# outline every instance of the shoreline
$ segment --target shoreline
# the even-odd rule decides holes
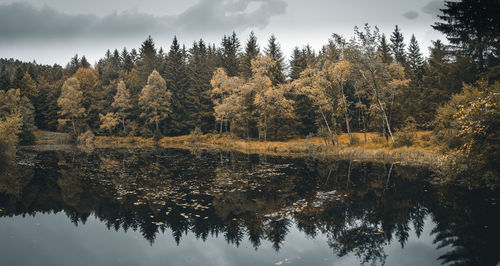
[[[262,154],[271,156],[300,157],[314,156],[334,160],[351,160],[367,162],[396,163],[396,164],[435,167],[446,163],[446,156],[440,152],[438,147],[432,144],[429,137],[430,132],[426,131],[416,132],[417,137],[415,143],[409,147],[393,147],[392,143],[388,142],[376,133],[366,133],[367,138],[365,143],[363,133],[352,133],[358,144],[349,145],[347,133],[339,136],[337,145],[326,144],[324,139],[317,137],[293,139],[285,141],[270,141],[246,140],[232,137],[228,134],[221,134],[188,135],[172,137],[164,137],[157,141],[152,138],[134,137],[95,136],[84,144],[72,144],[68,134],[44,131],[36,131],[34,145],[27,146],[39,151],[56,150],[65,150],[76,148],[83,150],[123,148],[154,148],[154,147],[212,151],[216,150],[233,151],[249,154]]]
[[[413,146],[393,147],[391,143],[381,142],[377,133],[368,133],[367,143],[362,141],[354,145],[348,145],[347,135],[339,136],[339,144],[335,146],[325,144],[323,139],[317,138],[294,139],[285,141],[270,141],[246,140],[234,138],[228,135],[210,134],[195,136],[188,135],[173,137],[164,137],[156,142],[153,138],[129,137],[96,136],[91,142],[84,145],[77,145],[92,149],[97,148],[107,149],[114,148],[151,148],[155,147],[197,150],[213,150],[234,151],[249,154],[261,154],[273,156],[298,157],[316,156],[334,160],[352,160],[370,162],[395,163],[405,165],[426,166],[433,167],[441,165],[446,161],[445,155],[438,151],[438,147],[432,145],[428,142],[422,141],[422,136],[430,132],[419,132],[418,140]],[[358,138],[363,139],[363,133],[354,133]]]

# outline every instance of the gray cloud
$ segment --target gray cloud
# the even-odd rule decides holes
[[[408,19],[413,20],[417,18],[419,14],[415,11],[411,10],[412,11],[409,11],[403,14],[404,17]]]
[[[36,8],[27,4],[15,3],[0,5],[0,43],[23,41],[30,41],[60,40],[102,37],[117,38],[151,34],[175,34],[180,32],[189,33],[221,32],[229,30],[244,30],[251,27],[264,28],[269,24],[271,17],[285,13],[287,5],[284,0],[238,0],[234,1],[216,0],[202,0],[178,15],[166,16],[155,16],[143,13],[126,11],[119,13],[115,12],[105,16],[89,15],[71,15],[60,12],[47,6]]]
[[[432,15],[436,15],[440,14],[440,8],[441,10],[444,6],[444,1],[442,0],[433,0],[429,2],[421,9],[424,13]]]

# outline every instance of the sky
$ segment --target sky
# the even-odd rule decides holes
[[[438,20],[439,9],[444,6],[444,0],[181,0],[22,0],[0,0],[0,58],[12,58],[40,63],[65,65],[74,54],[85,55],[92,64],[103,56],[107,49],[138,48],[148,35],[152,36],[157,46],[167,51],[174,36],[178,37],[179,41],[189,47],[193,42],[202,38],[207,42],[219,44],[223,36],[235,31],[243,46],[246,41],[249,33],[254,30],[261,47],[265,47],[269,37],[274,33],[288,59],[293,48],[309,44],[317,51],[325,44],[333,33],[341,34],[347,39],[353,36],[354,25],[361,27],[366,23],[377,27],[388,36],[397,24],[401,29],[407,43],[413,33],[426,56],[432,40],[445,39],[443,35],[432,29],[431,25]]]

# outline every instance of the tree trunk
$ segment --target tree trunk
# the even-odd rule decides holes
[[[373,87],[374,93],[376,97],[383,119],[384,122],[386,123],[387,129],[393,143],[394,143],[394,140],[393,136],[387,116],[380,99],[378,92],[378,87],[373,71],[370,71],[372,78],[374,87],[373,85]]]
[[[343,86],[342,82],[340,82],[341,91],[342,95],[343,102],[344,104],[344,109],[345,115],[344,113],[345,118],[346,126],[348,134],[349,139],[349,143],[352,143],[352,135],[350,127],[348,114],[347,101],[344,93]]]
[[[333,134],[330,128],[327,120],[323,112],[321,106],[320,108],[320,112],[326,125],[330,135],[331,141],[332,139],[332,144],[335,145],[335,142]]]
[[[124,134],[125,135],[126,128],[125,125],[125,116],[122,116],[122,123]]]
[[[74,118],[72,115],[71,119],[73,132],[76,137],[76,132]]]

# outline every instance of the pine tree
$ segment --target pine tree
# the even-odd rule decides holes
[[[273,86],[284,83],[285,81],[284,69],[285,67],[284,62],[284,58],[279,44],[276,39],[275,35],[271,35],[270,40],[269,38],[267,49],[266,47],[266,52],[269,56],[270,55],[274,62],[274,64],[270,71],[271,71],[271,79]]]
[[[149,36],[141,45],[139,51],[139,55],[137,61],[137,66],[138,74],[143,85],[146,81],[146,80],[152,71],[158,67],[156,63],[157,63],[157,53],[153,39]]]
[[[239,68],[240,62],[239,64],[240,42],[237,37],[235,32],[234,32],[229,36],[224,35],[221,44],[221,66],[225,68],[226,71],[229,76],[235,76],[239,74]]]
[[[246,79],[250,78],[252,76],[251,61],[257,57],[259,55],[260,51],[259,47],[257,43],[257,37],[255,36],[253,30],[250,34],[245,47],[245,51],[243,57],[242,55],[240,71],[241,69],[241,76]]]
[[[11,82],[11,87],[15,88],[19,88],[23,86],[22,81],[23,78],[26,73],[26,71],[20,66],[21,67],[17,67]]]
[[[8,73],[5,63],[3,66],[2,64],[2,68],[0,72],[0,90],[4,90],[6,91],[11,88],[10,87],[11,83],[10,76],[9,71]]]
[[[165,79],[168,90],[172,93],[171,106],[173,113],[168,119],[166,131],[168,135],[176,135],[189,133],[189,127],[186,122],[187,115],[184,108],[186,101],[186,91],[189,85],[189,79],[188,81],[185,53],[181,48],[176,37],[174,37],[167,56],[167,61],[165,71]]]
[[[307,65],[304,54],[302,52],[298,47],[295,47],[292,53],[292,56],[290,61],[290,65],[291,69],[290,72],[290,79],[293,81],[299,78],[302,71],[304,71],[307,66]]]
[[[405,49],[404,38],[397,24],[390,38],[391,42],[391,49],[395,60],[402,65],[405,65],[406,61]]]
[[[212,126],[214,121],[212,103],[210,97],[211,84],[210,83],[211,75],[213,72],[213,68],[210,64],[207,46],[204,41],[200,39],[198,43],[195,42],[189,52],[189,61],[188,65],[189,81],[189,87],[186,93],[186,113],[188,117],[188,125],[190,129],[199,128],[206,133]]]
[[[91,66],[89,62],[87,60],[85,56],[82,56],[79,66],[80,64],[80,67],[85,68],[90,68]]]
[[[459,1],[445,1],[445,8],[441,10],[442,14],[438,16],[443,22],[436,22],[432,27],[446,35],[449,42],[453,45],[452,49],[463,56],[471,57],[475,62],[477,70],[484,71],[490,66],[498,65],[500,56],[500,47],[499,43],[500,35],[500,18],[499,14],[500,10],[500,1],[465,0]]]
[[[391,48],[386,39],[385,34],[382,34],[382,35],[379,48],[380,55],[382,59],[383,62],[387,64],[390,64],[393,60],[391,52]]]
[[[123,63],[123,68],[126,72],[130,72],[134,66],[133,58],[132,57],[128,52],[126,48],[123,48],[122,52],[121,53],[121,60]]]
[[[424,62],[423,56],[421,52],[420,53],[420,48],[418,43],[413,33],[408,47],[408,56],[407,60],[408,62],[408,66],[412,73],[412,76],[416,79],[420,80],[423,73],[422,74],[422,69]]]

